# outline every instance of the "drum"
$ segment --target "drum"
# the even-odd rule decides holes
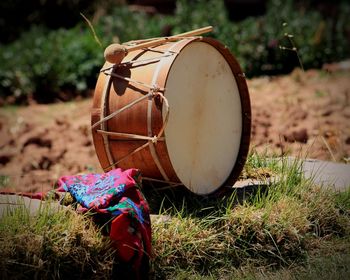
[[[249,148],[251,124],[251,110],[248,90],[244,74],[236,60],[227,48],[216,40],[210,38],[192,37],[166,43],[150,48],[130,52],[120,64],[105,63],[98,78],[93,99],[92,114],[92,134],[96,152],[102,168],[106,171],[118,167],[123,169],[138,168],[142,173],[144,179],[166,182],[172,186],[181,184],[195,194],[204,195],[215,193],[225,186],[232,186],[237,179],[244,165]]]

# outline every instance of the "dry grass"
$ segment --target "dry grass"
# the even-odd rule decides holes
[[[160,279],[311,279],[318,273],[329,277],[335,273],[345,274],[350,272],[344,262],[350,259],[349,239],[350,227],[350,191],[339,194],[314,185],[310,180],[305,180],[301,175],[299,162],[291,164],[279,159],[270,159],[254,154],[249,157],[244,174],[265,174],[258,179],[276,176],[264,186],[237,190],[227,197],[199,197],[170,190],[166,193],[150,191],[146,193],[152,210],[169,218],[152,224],[154,256],[151,263],[152,269],[151,278]],[[31,218],[26,211],[18,210],[2,219],[0,225],[0,262],[2,279],[17,278],[86,278],[93,279],[110,278],[113,270],[114,254],[107,239],[89,218],[69,210],[52,213],[44,209],[36,216]],[[330,255],[325,248],[337,243]]]
[[[300,169],[300,165],[297,161],[291,165],[286,166],[286,161],[266,160],[259,158],[254,159],[250,158],[247,168],[251,174],[254,169],[264,170],[264,174],[278,174],[278,179],[265,188],[258,188],[252,193],[245,194],[242,202],[242,194],[235,192],[225,200],[217,198],[216,203],[203,199],[194,198],[178,203],[177,197],[169,197],[170,207],[166,202],[162,202],[163,209],[161,213],[172,217],[165,223],[158,223],[153,225],[155,258],[154,263],[155,274],[160,278],[181,279],[203,277],[218,279],[236,279],[240,269],[246,267],[253,269],[261,268],[270,272],[276,269],[284,269],[303,264],[308,258],[308,251],[317,248],[317,240],[343,238],[349,236],[350,230],[349,200],[349,194],[340,195],[326,189],[316,186],[310,181],[303,178]],[[241,276],[250,274],[245,271]]]
[[[27,209],[22,208],[18,208],[2,218],[0,225],[0,257],[1,279],[31,279],[35,278],[44,279],[77,278],[79,279],[85,277],[99,279],[108,279],[111,274],[113,259],[113,253],[110,248],[109,244],[109,240],[104,238],[98,228],[93,224],[91,220],[81,215],[76,214],[73,210],[68,209],[57,212],[50,211],[49,206],[45,206],[34,216],[30,216]]]

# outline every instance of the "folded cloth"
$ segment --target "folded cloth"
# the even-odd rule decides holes
[[[131,262],[135,270],[138,270],[146,252],[146,257],[151,256],[151,227],[149,211],[149,207],[145,198],[139,189],[141,182],[141,173],[136,169],[129,169],[124,171],[119,168],[102,174],[89,174],[70,176],[63,176],[58,181],[58,191],[65,191],[70,193],[81,206],[84,210],[88,210],[99,213],[109,214],[113,217],[110,230],[110,238],[117,251],[118,256],[122,262]]]

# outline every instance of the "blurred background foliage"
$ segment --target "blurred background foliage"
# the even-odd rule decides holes
[[[349,1],[311,0],[304,1],[280,0],[191,0],[148,0],[138,1],[108,0],[104,1],[90,0],[62,0],[58,1],[40,0],[15,0],[0,2],[0,104],[19,103],[26,104],[32,101],[43,103],[69,100],[78,96],[89,96],[95,85],[99,70],[104,63],[103,49],[112,42],[125,42],[130,40],[171,35],[212,24],[215,28],[212,33],[206,35],[217,39],[229,47],[248,77],[289,73],[296,67],[319,68],[325,63],[339,61],[350,57],[350,5]],[[84,14],[91,22],[102,46],[95,39],[89,26],[80,13]]]

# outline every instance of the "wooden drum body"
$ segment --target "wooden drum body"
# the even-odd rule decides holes
[[[92,131],[94,144],[101,166],[106,171],[116,167],[140,169],[144,178],[149,178],[165,181],[171,184],[182,184],[192,192],[201,195],[214,193],[223,186],[232,185],[242,170],[249,148],[251,121],[251,113],[249,95],[244,75],[237,62],[227,48],[214,39],[197,37],[184,39],[174,42],[168,42],[150,49],[131,51],[118,66],[106,62],[98,78],[94,96],[92,112]]]

